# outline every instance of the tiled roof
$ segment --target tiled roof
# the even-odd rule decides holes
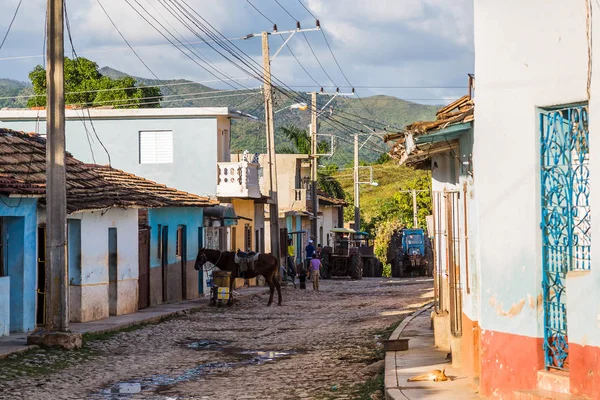
[[[93,165],[94,171],[100,175],[106,180],[118,186],[140,194],[144,194],[160,200],[165,206],[182,207],[187,207],[210,206],[219,204],[218,200],[211,200],[205,197],[200,196],[168,187],[165,185],[154,182],[127,172],[106,166]]]
[[[429,147],[425,148],[421,148],[417,142],[419,137],[425,135],[432,134],[455,125],[471,122],[474,120],[474,103],[470,95],[466,95],[441,109],[436,113],[436,120],[432,121],[420,121],[407,125],[404,132],[386,135],[384,139],[387,142],[392,141],[393,145],[389,155],[398,159],[403,163],[407,165],[417,165],[428,159],[431,154],[433,149]],[[449,147],[448,143],[442,143],[440,147],[440,151],[448,151]]]
[[[67,152],[66,163],[67,211],[71,213],[77,211],[121,207],[125,208],[138,207],[148,208],[159,207],[208,206],[218,203],[205,197],[187,194],[180,196],[166,196],[164,192],[182,193],[139,177],[106,167],[86,164],[76,159]],[[45,139],[35,134],[29,134],[0,128],[0,193],[18,195],[44,195],[46,183],[46,144]],[[130,176],[128,183],[109,177],[111,171],[118,175],[125,174]],[[132,177],[138,180],[138,185],[131,185]],[[41,198],[40,203],[45,204],[45,198]]]
[[[323,191],[319,190],[317,196],[318,194],[319,203],[324,205],[341,206],[347,206],[346,200],[342,199],[336,198]]]

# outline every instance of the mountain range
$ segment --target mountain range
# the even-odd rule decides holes
[[[378,95],[364,98],[352,97],[336,97],[328,104],[318,119],[318,128],[320,136],[319,140],[331,140],[329,135],[334,135],[333,154],[328,160],[342,166],[351,164],[353,151],[353,133],[362,131],[361,144],[369,137],[369,129],[376,129],[388,125],[387,131],[394,132],[415,121],[435,119],[435,114],[439,106],[425,105],[407,101],[391,96]],[[256,120],[235,120],[232,124],[232,138],[231,149],[233,153],[247,150],[253,152],[266,152],[266,142],[264,122],[264,101],[260,90],[248,91],[237,94],[219,90],[197,83],[182,79],[161,81],[154,79],[135,77],[139,83],[150,86],[161,85],[162,107],[228,107],[256,116]],[[276,138],[277,148],[289,147],[290,143],[278,128],[291,125],[308,128],[310,121],[310,112],[297,109],[290,109],[289,106],[302,100],[308,103],[309,97],[306,93],[286,91],[286,95],[275,90],[274,99]],[[26,106],[27,97],[11,98],[17,96],[26,96],[34,93],[30,83],[0,78],[0,107],[21,108]],[[373,135],[360,152],[360,161],[370,163],[388,150],[379,135]],[[98,71],[103,75],[115,78],[129,75],[106,66]],[[319,107],[323,107],[331,98],[327,96],[318,96]]]

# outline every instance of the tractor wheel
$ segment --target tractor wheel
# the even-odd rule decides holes
[[[321,270],[320,275],[322,279],[329,279],[331,278],[330,269],[330,259],[329,254],[323,254],[323,256],[321,260]]]
[[[362,259],[363,265],[363,271],[362,276],[365,277],[371,277],[373,276],[372,265],[369,258],[364,258],[366,259]]]
[[[362,263],[361,259],[359,255],[353,255],[349,261],[350,263],[350,274],[352,279],[355,280],[362,279]]]

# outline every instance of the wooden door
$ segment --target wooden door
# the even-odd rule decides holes
[[[139,277],[138,279],[139,287],[138,309],[142,309],[149,306],[149,297],[150,275],[150,231],[147,227],[139,230],[138,238],[139,240]]]

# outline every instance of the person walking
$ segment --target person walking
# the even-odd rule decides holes
[[[319,278],[320,272],[321,262],[319,258],[316,257],[311,260],[310,267],[310,275],[313,285],[313,290],[318,291],[319,291]]]

